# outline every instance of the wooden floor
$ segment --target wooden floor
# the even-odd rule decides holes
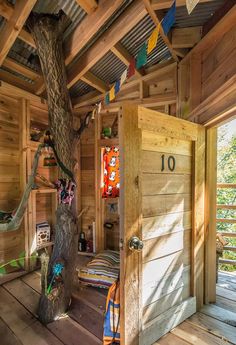
[[[73,295],[72,303],[69,314],[59,320],[52,323],[45,327],[37,320],[36,310],[40,294],[40,276],[38,272],[34,272],[6,283],[0,287],[0,345],[91,345],[102,344],[102,328],[106,297],[105,292],[91,288],[81,289],[77,288]],[[154,345],[185,345],[189,344],[200,345],[209,345],[236,344],[236,275],[230,275],[221,273],[217,289],[217,302],[213,305],[205,306],[200,313],[195,314],[158,341]]]

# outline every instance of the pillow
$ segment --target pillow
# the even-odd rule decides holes
[[[95,258],[84,267],[78,270],[78,274],[79,282],[84,285],[108,289],[118,278],[119,274],[119,253],[114,251],[105,251],[93,257]]]

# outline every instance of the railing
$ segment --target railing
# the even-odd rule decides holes
[[[217,184],[217,189],[235,189],[235,194],[236,192],[236,184],[220,183],[222,184]],[[219,223],[236,224],[236,219],[228,218],[217,218],[215,222]],[[217,209],[234,210],[236,210],[236,205],[218,204],[217,205]],[[219,231],[222,236],[228,238],[236,238],[236,231],[232,232],[226,231]],[[236,265],[236,260],[230,259],[220,258],[218,263],[232,265]],[[236,246],[235,246],[228,245],[224,246],[224,251],[228,250],[226,251],[236,252]]]

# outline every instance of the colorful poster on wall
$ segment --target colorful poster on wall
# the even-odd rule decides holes
[[[114,198],[119,196],[120,183],[119,164],[119,148],[117,147],[105,147],[103,150],[103,159],[102,163],[103,167],[103,186],[102,197],[105,198]]]

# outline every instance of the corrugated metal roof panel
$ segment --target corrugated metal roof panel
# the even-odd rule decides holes
[[[121,40],[121,43],[127,50],[132,56],[136,57],[141,47],[145,41],[147,41],[155,27],[155,25],[149,15],[147,15]],[[148,55],[147,62],[146,66],[150,66],[160,61],[166,60],[171,56],[168,49],[165,44],[161,37],[159,37],[156,47],[150,55]]]
[[[223,5],[225,1],[223,0],[215,0],[217,1],[212,1],[204,3],[200,3],[195,7],[193,11],[190,15],[188,14],[186,6],[177,7],[176,12],[176,21],[174,25],[174,27],[180,27],[178,28],[186,27],[201,26],[207,22],[212,16],[215,12],[217,10]],[[162,13],[166,14],[168,10],[166,10]]]
[[[87,84],[80,80],[70,89],[70,95],[73,97],[81,96],[91,91],[92,91],[96,90],[91,86]]]
[[[16,40],[8,54],[8,56],[20,63],[21,63],[26,66],[37,71],[39,70],[39,66],[35,63],[33,62],[29,62],[29,58],[31,55],[32,54],[36,55],[36,49],[19,39],[16,39]]]
[[[126,65],[116,57],[113,53],[109,51],[106,55],[95,64],[91,70],[92,73],[107,83],[108,85],[114,82],[119,78],[126,67]]]

